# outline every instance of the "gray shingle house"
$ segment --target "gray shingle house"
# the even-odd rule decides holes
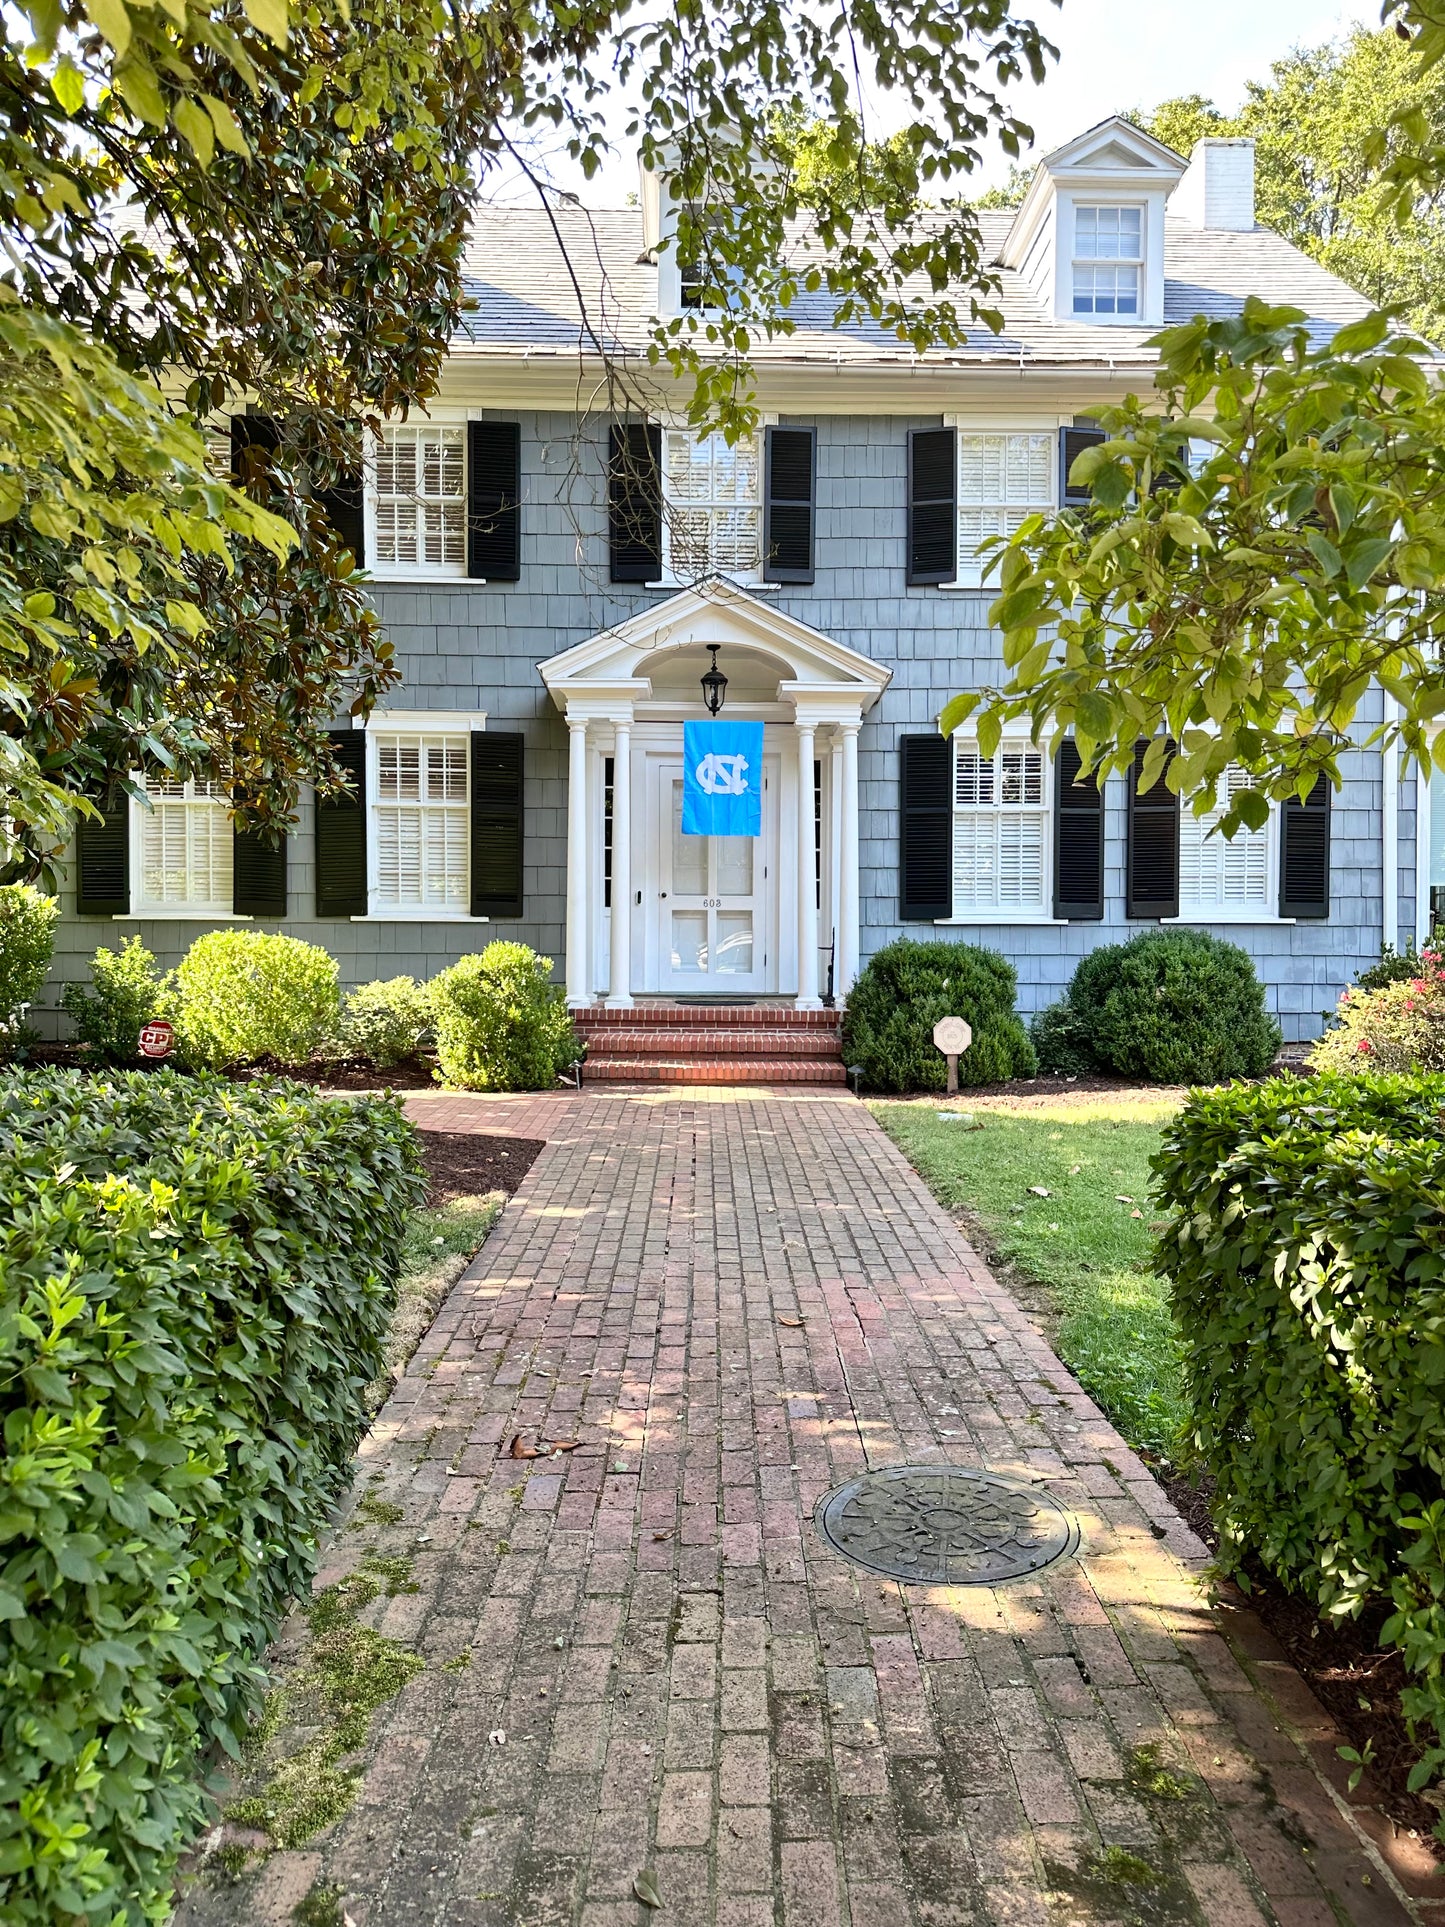
[[[1070,781],[1076,762],[1011,735],[991,759],[937,732],[947,698],[1001,674],[976,544],[1057,502],[1093,409],[1153,380],[1145,340],[1160,324],[1233,311],[1247,293],[1300,305],[1324,332],[1366,309],[1361,298],[1254,221],[1251,144],[1205,140],[1189,162],[1117,118],[1048,155],[1020,209],[981,216],[1003,283],[1004,332],[921,357],[881,332],[830,330],[823,306],[757,355],[762,431],[733,449],[668,421],[618,415],[597,349],[640,351],[650,317],[695,299],[667,248],[666,190],[649,181],[639,207],[618,212],[486,210],[469,249],[470,310],[430,412],[390,429],[373,451],[354,531],[406,679],[366,727],[337,734],[356,794],[303,813],[282,860],[234,836],[223,803],[199,786],[156,786],[153,803],[82,838],[58,971],[78,976],[95,945],[136,930],[169,963],[205,925],[246,917],[326,945],[349,982],[405,971],[423,975],[498,935],[523,939],[557,959],[574,1005],[678,998],[788,999],[815,1008],[890,938],[946,935],[995,946],[1016,964],[1026,1014],[1056,998],[1082,953],[1153,923],[1175,921],[1224,933],[1252,953],[1287,1037],[1309,1036],[1357,967],[1426,928],[1432,869],[1429,788],[1376,749],[1348,756],[1343,790],[1279,812],[1264,830],[1223,843],[1164,792],[1141,798],[1115,778],[1100,793]],[[766,785],[760,838],[679,835],[682,723],[706,715],[700,679],[713,661],[727,678],[723,715],[763,722]]]

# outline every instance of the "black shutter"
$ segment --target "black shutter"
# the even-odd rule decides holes
[[[907,580],[910,585],[928,585],[954,581],[956,574],[956,496],[957,478],[955,436],[953,429],[911,430],[909,437],[907,541]]]
[[[771,426],[766,431],[765,482],[764,579],[782,583],[812,583],[814,574],[815,431],[811,428]]]
[[[267,918],[283,918],[287,912],[287,853],[285,836],[275,848],[264,842],[257,833],[236,827],[233,838],[233,910],[235,914]]]
[[[357,569],[366,567],[365,540],[364,493],[361,471],[357,470],[344,470],[337,474],[333,486],[314,489],[314,499],[337,537],[352,556]]]
[[[471,737],[470,913],[475,917],[516,918],[523,915],[524,824],[523,819],[524,740],[521,734],[475,730]]]
[[[347,776],[350,793],[316,798],[316,857],[315,912],[318,918],[364,916],[368,911],[367,880],[366,732],[358,729],[331,731],[330,739],[336,758]]]
[[[658,426],[638,424],[614,424],[610,430],[608,490],[610,578],[615,582],[654,582],[660,577],[662,550],[661,434]]]
[[[1054,917],[1070,920],[1102,920],[1104,908],[1104,845],[1103,792],[1094,775],[1080,777],[1081,760],[1074,738],[1066,737],[1059,746],[1055,767]]]
[[[520,579],[520,424],[513,422],[473,421],[468,424],[467,449],[467,497],[468,503],[467,576],[498,582],[514,582]]]
[[[1331,784],[1322,774],[1303,803],[1294,795],[1286,799],[1280,810],[1281,857],[1280,916],[1298,919],[1326,919],[1330,910],[1330,834]]]
[[[1167,787],[1164,771],[1146,795],[1138,794],[1138,780],[1148,745],[1137,743],[1134,764],[1129,776],[1129,796],[1126,910],[1128,918],[1149,919],[1176,917],[1179,913],[1179,797]]]
[[[938,734],[901,737],[900,837],[900,916],[902,921],[928,921],[952,915],[952,748],[950,740]]]
[[[1088,486],[1070,486],[1069,475],[1074,462],[1084,449],[1101,443],[1108,438],[1101,429],[1089,427],[1067,426],[1060,429],[1060,501],[1063,506],[1089,508],[1094,500]]]
[[[271,457],[280,446],[280,431],[275,421],[263,415],[248,414],[231,417],[231,465],[234,482],[264,506],[271,494]]]
[[[129,805],[123,797],[99,818],[81,818],[77,833],[77,913],[83,915],[129,915],[130,908],[129,865]]]

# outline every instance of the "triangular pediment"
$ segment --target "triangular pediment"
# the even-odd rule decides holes
[[[714,577],[683,590],[539,664],[541,676],[556,701],[564,708],[570,695],[613,689],[630,698],[646,698],[654,670],[687,649],[718,647],[746,652],[751,661],[765,660],[775,666],[778,686],[854,691],[866,709],[891,679],[891,671],[777,608],[766,595],[755,595],[722,577]]]
[[[1171,182],[1181,176],[1188,163],[1172,149],[1121,116],[1112,116],[1043,156],[1041,166],[1055,176],[1076,172],[1129,170],[1156,174],[1164,181]]]

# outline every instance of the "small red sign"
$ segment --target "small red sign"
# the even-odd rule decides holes
[[[152,1020],[141,1028],[139,1035],[139,1054],[148,1059],[165,1059],[171,1055],[174,1045],[174,1028],[168,1020]]]

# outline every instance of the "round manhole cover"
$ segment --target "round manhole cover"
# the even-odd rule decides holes
[[[814,1520],[824,1539],[846,1558],[876,1574],[921,1584],[988,1585],[1037,1571],[1077,1547],[1078,1531],[1071,1517],[1042,1488],[1000,1475],[955,1467],[896,1466],[869,1473],[829,1493],[818,1504]]]

